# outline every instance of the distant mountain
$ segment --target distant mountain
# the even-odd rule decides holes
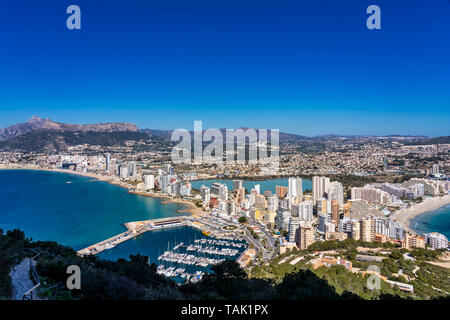
[[[148,136],[153,137],[159,137],[169,139],[171,138],[171,135],[173,130],[166,130],[148,129],[141,129],[141,132],[146,133]]]
[[[51,121],[48,119],[42,119],[36,116],[33,116],[28,122],[24,123],[13,125],[3,129],[0,129],[0,141],[3,141],[11,139],[19,135],[21,135],[42,128],[47,121]]]
[[[81,132],[139,132],[139,128],[135,125],[130,123],[108,123],[90,124],[82,125],[58,123],[48,119],[43,119],[37,116],[34,116],[25,123],[17,124],[0,130],[0,141],[6,141],[16,137],[33,131],[40,130],[62,131]]]
[[[83,125],[58,123],[48,119],[43,119],[36,116],[34,116],[25,123],[17,124],[0,130],[0,150],[5,151],[11,151],[16,150],[29,152],[34,151],[63,151],[67,150],[69,146],[73,146],[83,144],[106,146],[123,145],[125,141],[149,140],[149,136],[139,130],[136,125],[129,123],[110,123],[88,124]]]
[[[450,144],[450,136],[440,136],[442,137],[428,138],[418,140],[414,140],[406,143],[404,144],[413,145],[423,145],[442,144]]]
[[[47,152],[52,152],[67,151],[68,147],[85,144],[102,146],[107,147],[124,145],[125,141],[131,141],[150,140],[147,134],[141,132],[129,131],[102,132],[88,131],[69,131],[57,130],[39,129],[15,137],[6,141],[0,142],[0,151],[17,151],[34,152],[38,151]]]
[[[311,140],[312,138],[307,137],[299,135],[286,133],[282,132],[279,132],[279,142],[281,143],[292,142],[296,142],[308,140]],[[150,136],[163,137],[161,138],[171,139],[171,137],[173,130],[164,130],[146,129],[142,129],[141,132],[144,132]],[[226,137],[226,130],[227,129],[223,128],[218,130],[222,131],[221,132],[224,138]],[[270,136],[271,132],[272,131],[268,130],[268,139],[270,139]],[[241,128],[237,128],[240,129],[246,130],[250,128],[243,127]],[[191,131],[190,131],[192,138],[194,133],[195,132]],[[205,132],[204,130],[203,133]]]
[[[155,143],[163,149],[170,145],[170,141],[173,130],[144,129],[140,130],[135,124],[120,122],[114,123],[84,124],[86,125],[58,123],[48,119],[44,119],[34,116],[25,123],[16,124],[0,130],[0,151],[37,151],[41,150],[50,151],[65,151],[70,146],[85,144],[105,146],[123,145],[125,141],[145,141],[149,143]],[[311,137],[294,134],[279,132],[279,144],[293,144],[296,150],[304,152],[320,152],[333,147],[337,144],[358,143],[365,143],[372,140],[396,141],[405,144],[426,144],[449,143],[450,137],[429,138],[424,136],[404,136],[400,135],[378,136],[355,135],[349,136],[329,134]],[[225,139],[227,129],[220,129]],[[271,130],[268,130],[268,138],[270,142]],[[242,127],[244,131],[250,128]],[[194,133],[190,131],[192,138]]]
[[[341,135],[331,134],[319,135],[310,137],[301,135],[283,132],[279,131],[279,143],[308,143],[321,142],[329,140],[339,140],[343,139],[352,140],[383,139],[396,140],[408,140],[413,141],[420,140],[420,141],[429,139],[428,137],[420,135],[415,136],[407,135],[396,135],[398,134],[383,136],[359,135]],[[173,130],[141,129],[141,132],[145,132],[150,136],[162,137],[170,140]],[[223,129],[219,129],[222,133],[224,138],[226,135],[226,128],[221,128]],[[250,128],[245,127],[237,128],[246,130]],[[268,130],[268,138],[270,138],[270,130]],[[193,135],[193,131],[190,131],[192,137]]]

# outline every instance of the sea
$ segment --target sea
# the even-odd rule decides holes
[[[420,234],[431,232],[436,232],[440,233],[444,235],[450,240],[450,204],[431,211],[415,217],[410,221],[410,225],[413,230]]]
[[[27,236],[35,240],[54,241],[78,250],[111,237],[126,230],[123,224],[127,222],[183,215],[176,210],[185,209],[182,204],[163,204],[161,199],[130,194],[125,189],[96,179],[68,173],[28,170],[0,170],[0,229],[7,230],[18,228],[24,231]],[[99,254],[101,258],[113,260],[120,258],[127,258],[132,254],[140,253],[149,256],[151,262],[157,262],[157,257],[166,250],[181,242],[188,244],[205,237],[200,231],[187,227],[145,233]],[[411,226],[420,233],[432,231],[440,232],[450,238],[450,206],[446,206],[412,219]],[[288,186],[288,179],[272,179],[261,181],[244,181],[245,188],[250,189],[259,184],[262,192],[270,190],[274,192],[277,185]],[[203,185],[211,186],[214,182],[226,183],[232,190],[233,180],[200,180],[192,182],[192,187],[198,189]],[[311,189],[311,181],[303,179],[303,190]]]
[[[35,240],[43,240],[56,241],[61,244],[66,245],[78,250],[118,234],[127,230],[122,223],[143,220],[176,216],[182,215],[176,211],[186,207],[179,204],[161,204],[161,199],[129,194],[126,189],[92,178],[67,173],[27,170],[0,170],[0,229],[9,230],[16,228],[23,230],[27,236]],[[170,234],[174,236],[179,234],[179,239],[185,230],[174,230],[158,233],[148,233],[143,237],[144,241],[159,243],[160,239],[164,239]],[[130,247],[130,252],[134,252]]]
[[[27,237],[43,241],[54,241],[78,250],[126,231],[124,223],[135,221],[177,216],[184,215],[176,211],[187,208],[181,204],[163,204],[161,199],[127,193],[126,189],[92,178],[69,173],[28,170],[0,170],[0,228],[5,231],[18,228],[24,231]],[[187,273],[192,274],[196,271],[210,272],[212,266],[203,267],[159,261],[158,257],[167,250],[196,255],[196,252],[186,251],[187,246],[196,244],[196,240],[211,239],[196,229],[188,227],[170,229],[148,232],[122,243],[111,249],[101,252],[96,256],[108,260],[127,259],[131,255],[141,254],[149,257],[149,261],[167,267],[185,268]],[[247,245],[242,241],[233,241],[242,244],[235,256],[214,255],[207,258],[222,259],[236,259],[245,249]],[[175,246],[182,242],[184,246],[174,251]],[[215,245],[217,249],[227,248],[222,245]],[[174,281],[181,282],[185,281],[179,277]],[[202,253],[197,256],[208,256]]]
[[[243,185],[246,190],[250,190],[254,188],[255,185],[260,184],[260,192],[264,194],[264,191],[270,191],[275,194],[276,190],[276,186],[283,186],[288,187],[288,179],[269,179],[267,180],[251,180],[244,181]],[[233,180],[223,179],[212,179],[210,180],[201,180],[191,181],[192,188],[200,190],[201,186],[204,185],[210,188],[213,183],[218,182],[227,185],[229,191],[233,189]],[[302,182],[303,191],[308,190],[312,190],[312,181],[308,179],[303,179]]]

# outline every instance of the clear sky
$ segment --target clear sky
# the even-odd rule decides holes
[[[132,122],[143,128],[169,129],[178,128],[193,129],[193,120],[203,120],[204,128],[234,128],[242,126],[258,128],[278,128],[282,131],[312,136],[322,134],[418,134],[431,136],[450,135],[450,0],[407,1],[403,0],[339,0],[256,1],[240,0],[125,0],[15,0],[0,2],[0,127],[25,121],[35,114],[60,122],[73,123],[92,123],[114,121]],[[66,8],[72,4],[80,5],[82,18],[80,30],[67,30],[66,25]],[[366,9],[371,3],[381,7],[381,30],[367,30],[366,25]]]

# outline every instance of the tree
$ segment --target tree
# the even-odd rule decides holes
[[[243,223],[242,224],[247,222],[247,218],[244,216],[243,216],[239,218],[238,221],[239,223]]]

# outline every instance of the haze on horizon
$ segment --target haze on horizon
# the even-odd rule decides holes
[[[82,30],[68,31],[65,25],[67,3],[52,3],[17,0],[0,12],[1,41],[5,50],[0,50],[0,128],[25,122],[34,115],[64,123],[80,124],[112,122],[131,122],[142,128],[161,129],[192,128],[194,120],[202,120],[204,128],[275,128],[285,132],[308,136],[329,134],[346,135],[424,135],[432,137],[449,135],[450,111],[450,41],[449,3],[445,1],[376,1],[382,12],[382,30],[372,31],[365,28],[367,1],[348,1],[341,3],[322,0],[314,1],[253,2],[232,0],[217,2],[198,0],[188,2],[175,0],[159,1],[75,1],[82,9]]]

